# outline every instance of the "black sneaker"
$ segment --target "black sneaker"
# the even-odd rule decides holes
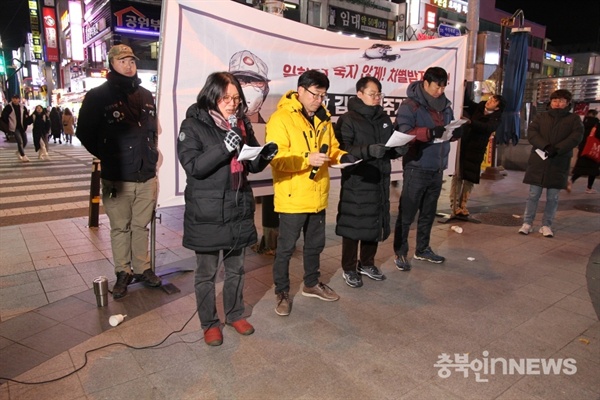
[[[443,263],[445,260],[445,258],[434,253],[432,249],[428,246],[424,251],[420,252],[419,251],[415,251],[414,258],[418,260],[429,261],[427,262],[438,263]]]
[[[410,271],[411,269],[411,265],[409,261],[408,260],[406,255],[402,255],[398,256],[395,256],[395,260],[394,261],[397,268],[402,271]]]
[[[117,280],[113,287],[112,294],[114,299],[118,299],[127,296],[127,287],[131,282],[133,278],[132,274],[123,271],[116,274]]]
[[[375,266],[362,266],[359,261],[357,270],[359,274],[365,275],[369,277],[369,278],[377,281],[381,281],[386,279],[385,275]]]
[[[160,277],[157,276],[151,268],[144,270],[144,272],[140,275],[136,275],[137,280],[144,283],[146,285],[152,287],[157,287],[161,286],[162,282]]]
[[[357,288],[363,286],[363,284],[361,276],[355,271],[347,271],[349,272],[344,271],[343,273],[343,277],[347,285],[353,288]]]

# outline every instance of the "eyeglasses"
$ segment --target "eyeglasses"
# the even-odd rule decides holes
[[[323,100],[327,97],[327,93],[320,94],[316,93],[314,93],[307,88],[304,88],[306,91],[312,95],[313,99],[318,100],[316,99]]]
[[[239,96],[224,95],[219,101],[226,102],[224,103],[229,103],[233,100],[234,104],[239,104],[241,101],[241,97]]]
[[[367,93],[363,92],[365,95],[371,98],[380,98],[380,99],[384,97],[384,93]]]

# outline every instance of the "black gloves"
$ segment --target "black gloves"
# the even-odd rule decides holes
[[[462,127],[457,127],[452,133],[452,140],[457,140],[461,138],[463,134],[463,130]]]
[[[385,146],[382,144],[372,144],[368,146],[368,155],[372,157],[378,159],[382,158],[385,154],[387,150]]]
[[[352,155],[348,153],[343,155],[342,155],[340,159],[340,163],[354,163],[359,160],[359,159]]]
[[[557,155],[558,151],[553,145],[547,145],[544,149],[545,152],[548,157],[551,158],[555,157]]]
[[[405,145],[403,146],[395,147],[393,148],[398,158],[399,157],[403,156],[408,152],[409,148],[409,145]]]
[[[238,149],[241,141],[242,140],[241,135],[241,131],[237,128],[233,128],[226,133],[226,136],[224,140],[224,143],[226,147],[229,152],[232,152]]]
[[[445,127],[443,126],[436,126],[436,127],[429,129],[429,133],[430,139],[431,140],[443,137],[442,136],[445,131]]]
[[[260,156],[266,160],[271,160],[274,158],[278,151],[278,146],[275,142],[270,142],[264,146],[260,153]]]

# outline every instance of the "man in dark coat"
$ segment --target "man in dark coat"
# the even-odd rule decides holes
[[[101,160],[102,202],[110,222],[112,251],[115,273],[117,277],[112,293],[114,299],[123,298],[127,293],[127,287],[134,277],[149,286],[156,287],[161,285],[161,279],[157,277],[151,267],[148,249],[149,231],[147,227],[153,217],[157,199],[157,180],[156,175],[158,158],[156,109],[151,92],[141,86],[137,73],[136,57],[129,46],[119,44],[112,47],[108,54],[110,69],[106,82],[87,93],[79,113],[77,129],[77,137],[90,153]]]
[[[529,194],[524,215],[523,225],[518,232],[525,235],[529,234],[532,230],[532,224],[535,216],[539,198],[543,189],[546,188],[546,203],[542,220],[542,226],[539,231],[544,237],[553,237],[553,232],[551,228],[558,205],[559,191],[567,187],[569,169],[574,147],[580,143],[583,137],[583,125],[579,116],[570,112],[572,95],[568,90],[560,89],[553,92],[550,97],[550,104],[547,111],[537,114],[528,128],[528,140],[532,144],[532,148],[523,182],[530,185]]]
[[[480,171],[485,152],[490,136],[499,126],[502,112],[505,106],[505,102],[501,95],[492,95],[488,100],[475,103],[471,99],[465,100],[467,123],[464,127],[463,135],[460,141],[460,149],[459,168],[456,174],[452,177],[450,198],[452,214],[466,216],[470,215],[466,205],[474,184],[480,183]]]
[[[400,157],[409,147],[388,148],[384,145],[393,133],[392,121],[380,104],[382,99],[381,84],[375,77],[362,77],[356,84],[357,96],[350,99],[348,103],[348,112],[341,116],[334,127],[336,137],[340,144],[340,148],[363,161],[355,166],[350,166],[342,170],[342,184],[337,218],[336,233],[343,237],[342,248],[342,256],[343,278],[350,287],[359,287],[363,285],[361,275],[365,275],[374,280],[380,281],[386,278],[373,263],[379,242],[386,240],[390,233],[390,209],[389,194],[391,167],[389,159]],[[360,241],[360,262],[357,258]]]

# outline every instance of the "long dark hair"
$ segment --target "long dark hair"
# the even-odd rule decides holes
[[[240,118],[246,113],[247,109],[246,100],[243,91],[239,82],[235,76],[228,72],[214,72],[208,76],[204,86],[199,93],[197,97],[197,104],[200,109],[219,111],[217,104],[220,99],[225,95],[228,85],[232,84],[237,88],[240,98],[240,102],[237,107],[237,117]]]

